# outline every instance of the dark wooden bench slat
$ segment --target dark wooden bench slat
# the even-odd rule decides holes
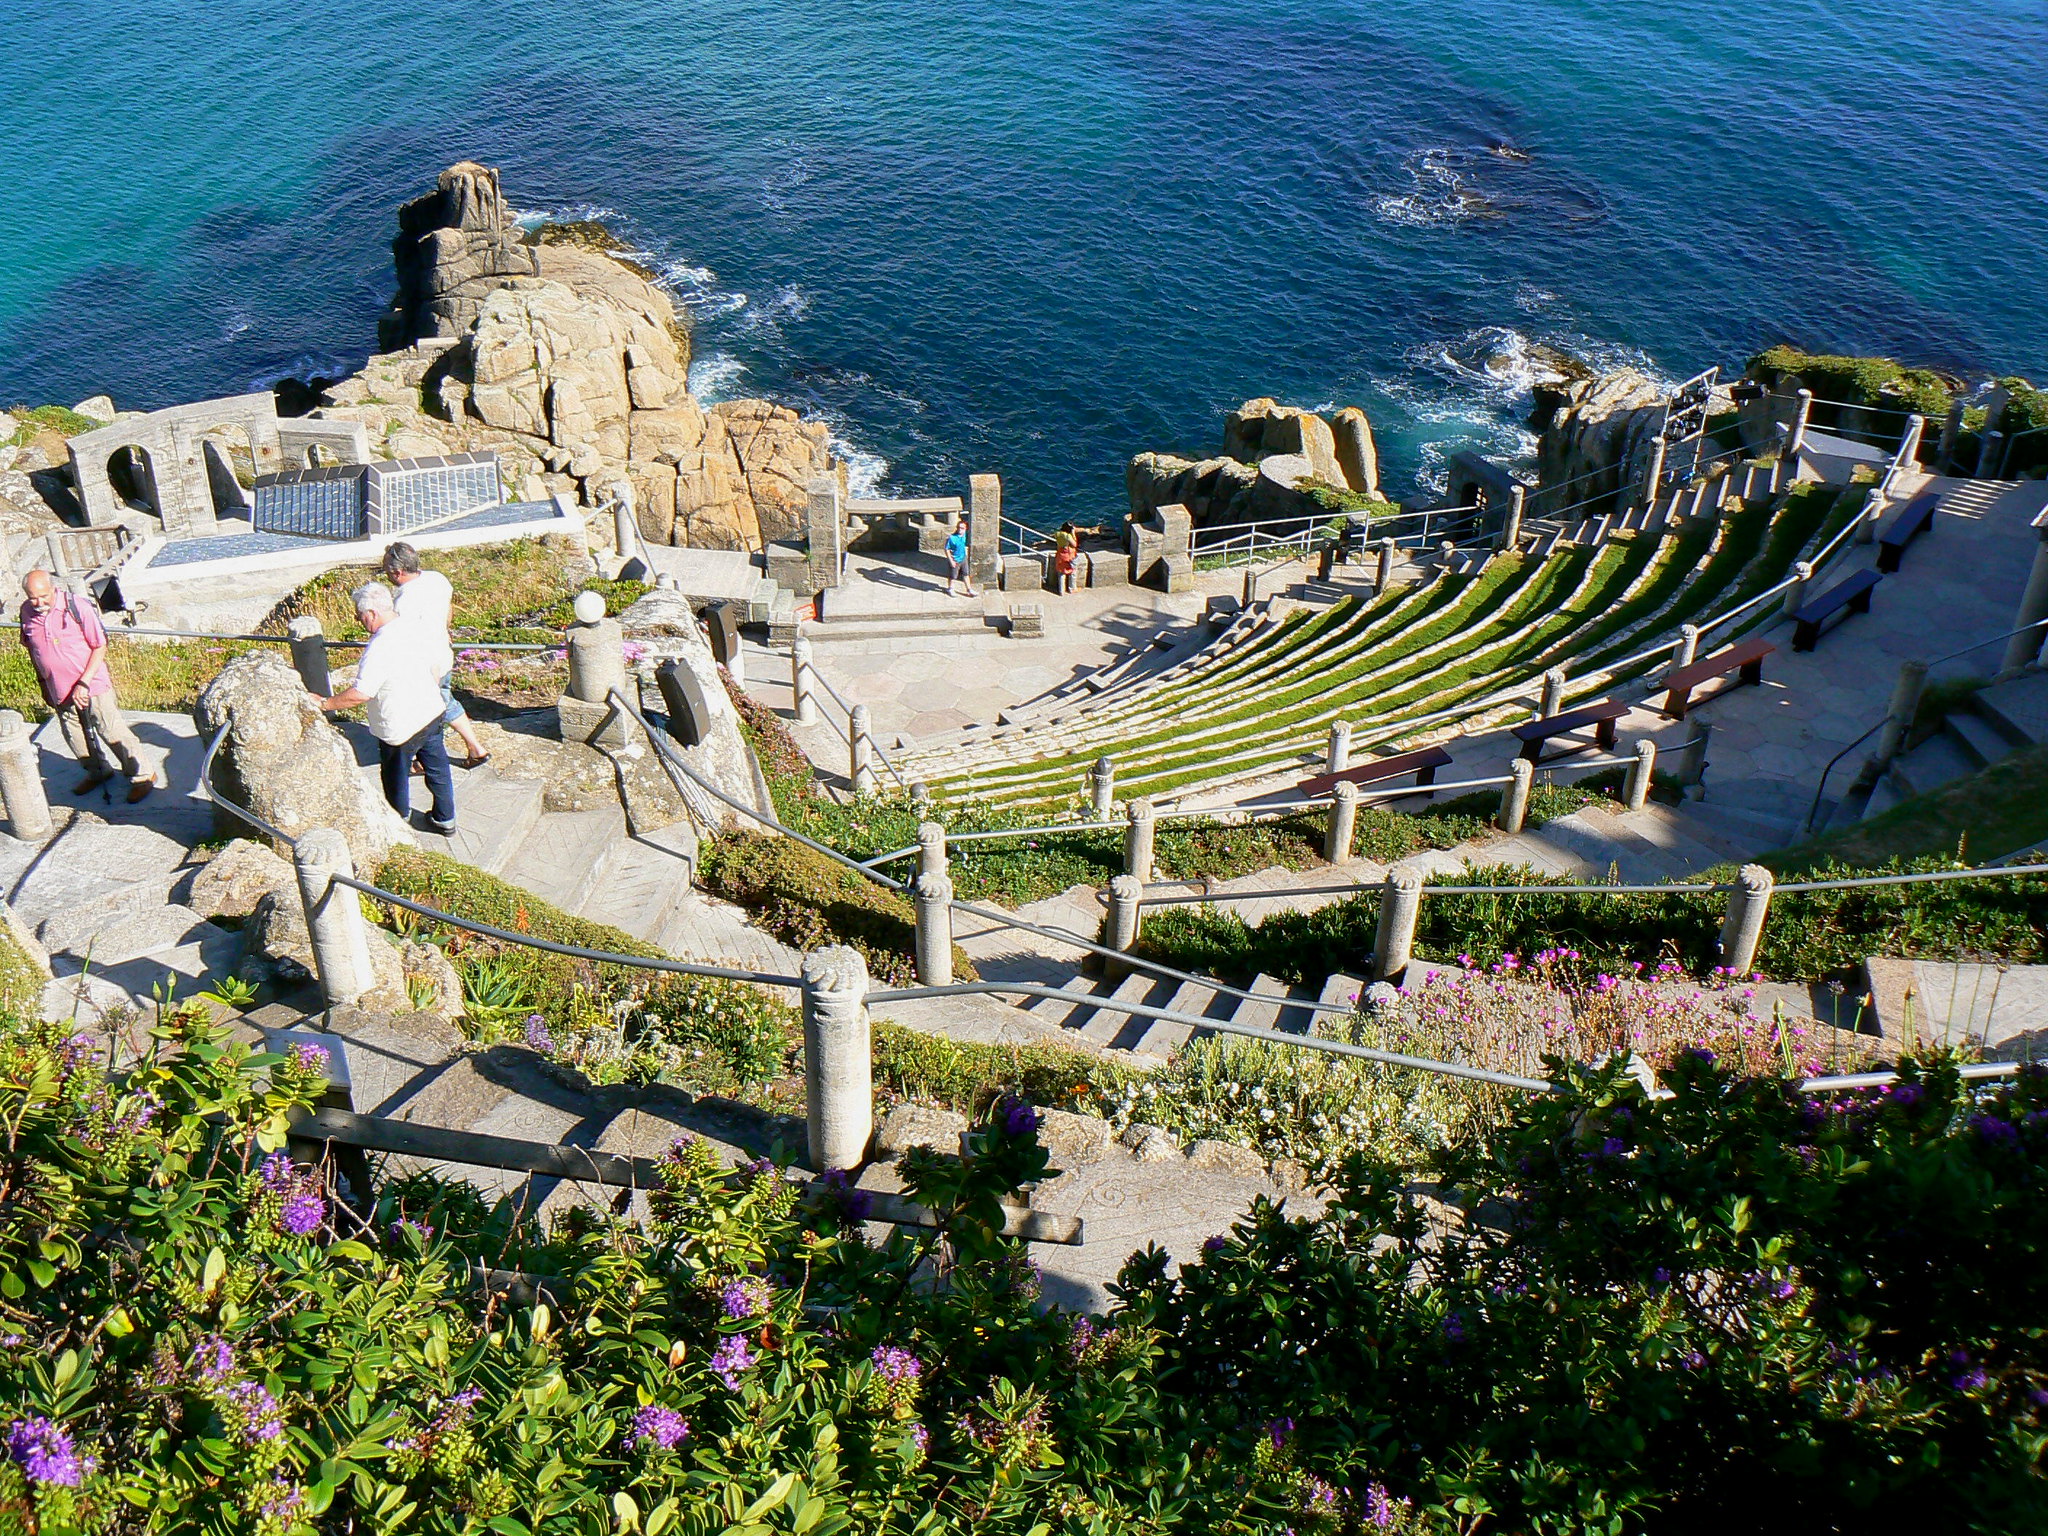
[[[1868,612],[1873,590],[1883,579],[1881,574],[1871,569],[1852,574],[1794,612],[1795,630],[1793,650],[1810,651],[1816,646],[1823,623],[1839,611]]]
[[[1692,705],[1690,695],[1694,688],[1719,675],[1740,669],[1740,678],[1734,686],[1760,685],[1762,680],[1762,660],[1777,650],[1774,644],[1760,638],[1752,638],[1672,672],[1662,681],[1667,693],[1661,712],[1671,719],[1683,719]]]
[[[1905,549],[1913,539],[1930,528],[1939,505],[1940,493],[1924,493],[1909,504],[1879,542],[1877,569],[1879,573],[1893,573],[1899,569]]]
[[[1616,737],[1616,722],[1632,707],[1623,701],[1606,700],[1513,727],[1511,733],[1524,743],[1520,756],[1534,763],[1542,762],[1542,745],[1552,737],[1565,734],[1590,726],[1596,727],[1595,748],[1613,747]],[[1589,747],[1568,748],[1560,756]]]
[[[1311,797],[1330,793],[1339,782],[1349,782],[1362,786],[1414,772],[1418,787],[1432,783],[1437,769],[1452,763],[1452,755],[1442,747],[1432,746],[1354,766],[1333,774],[1319,775],[1303,781],[1297,786],[1299,792]]]

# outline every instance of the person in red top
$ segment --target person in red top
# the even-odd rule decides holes
[[[106,661],[107,636],[95,604],[60,589],[49,572],[38,569],[24,577],[26,600],[20,612],[21,640],[37,673],[46,702],[56,714],[67,746],[87,770],[74,792],[85,796],[116,773],[110,752],[129,781],[129,803],[142,801],[156,786],[156,770],[144,768],[144,749],[120,712]]]

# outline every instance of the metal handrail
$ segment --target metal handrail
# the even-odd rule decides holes
[[[291,645],[291,637],[250,633],[222,633],[179,629],[117,625],[103,626],[110,637],[182,638],[231,642]],[[469,642],[450,639],[455,651],[472,650],[523,652],[557,651],[563,649],[562,644],[483,642]],[[370,642],[366,639],[343,639],[323,636],[324,643],[331,647],[365,648]],[[0,620],[0,628],[20,630],[19,620]]]
[[[811,675],[846,714],[849,724],[846,729],[839,729],[836,722],[826,716],[827,722],[838,729],[842,740],[851,746],[851,721],[853,708],[830,682],[820,667],[814,662],[809,669]],[[870,747],[897,783],[907,794],[909,786],[880,742],[871,733],[869,739]]]

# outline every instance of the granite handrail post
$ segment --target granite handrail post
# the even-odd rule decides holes
[[[355,875],[351,855],[344,834],[332,828],[315,828],[301,834],[293,845],[294,866],[322,998],[329,1009],[354,1004],[373,983],[367,928],[356,891],[335,877]]]
[[[1696,660],[1701,629],[1695,624],[1688,623],[1680,625],[1678,646],[1674,657],[1674,671],[1689,666]]]
[[[1752,972],[1776,880],[1769,869],[1757,864],[1745,864],[1739,871],[1730,892],[1729,902],[1719,938],[1720,970],[1731,976],[1747,976]]]
[[[946,873],[919,873],[913,885],[915,916],[915,960],[918,983],[924,986],[950,986],[954,981],[952,906],[955,888]]]
[[[1510,553],[1517,552],[1521,541],[1521,531],[1526,508],[1527,491],[1524,486],[1517,484],[1511,488],[1509,502],[1498,545],[1500,549]]]
[[[1645,471],[1644,486],[1645,504],[1653,506],[1662,488],[1667,451],[1667,444],[1661,435],[1652,441],[1649,460]]]
[[[1519,834],[1525,826],[1533,783],[1534,765],[1526,759],[1518,757],[1510,762],[1510,781],[1503,789],[1497,821],[1500,830],[1510,836]]]
[[[871,1025],[866,1005],[870,977],[862,955],[851,947],[833,946],[805,955],[802,976],[802,1006],[809,1162],[816,1171],[856,1168],[866,1159],[873,1134],[873,1079]]]
[[[1396,543],[1392,536],[1380,540],[1374,590],[1376,596],[1383,594],[1390,583],[1395,559]]]
[[[312,615],[302,615],[291,620],[288,625],[289,651],[294,668],[307,691],[323,699],[335,691],[331,685],[330,662],[327,642],[320,619]]]
[[[1395,865],[1389,869],[1382,889],[1373,963],[1373,980],[1399,984],[1411,961],[1422,899],[1423,879],[1421,872],[1408,865]]]
[[[1635,748],[1635,761],[1629,766],[1624,787],[1624,808],[1631,812],[1643,810],[1653,785],[1655,765],[1658,749],[1654,739],[1645,737],[1637,741]]]
[[[927,820],[919,824],[918,833],[919,875],[949,875],[949,858],[946,828],[942,823]]]
[[[1128,953],[1136,947],[1140,933],[1143,884],[1138,878],[1128,874],[1118,874],[1109,881],[1109,901],[1105,943],[1107,947],[1120,953]],[[1109,959],[1105,968],[1112,976],[1120,976],[1128,971],[1128,967]]]
[[[1692,735],[1684,745],[1677,772],[1677,776],[1682,786],[1699,789],[1702,793],[1694,798],[1703,798],[1704,774],[1708,766],[1707,754],[1712,731],[1712,722],[1689,718]]]
[[[1126,807],[1128,820],[1125,837],[1125,873],[1142,882],[1152,878],[1156,857],[1156,817],[1153,803],[1149,797],[1136,797]]]
[[[1349,781],[1340,781],[1335,787],[1327,824],[1324,851],[1325,860],[1334,865],[1352,862],[1361,795],[1358,786]]]
[[[816,681],[813,671],[813,650],[811,640],[800,635],[793,641],[791,650],[793,703],[795,720],[801,724],[811,724],[817,720]]]
[[[1952,399],[1938,438],[1934,470],[1936,474],[1947,474],[1962,426],[1966,405],[1966,397],[1958,393]]]
[[[1108,820],[1114,804],[1115,766],[1112,757],[1104,756],[1095,761],[1090,775],[1091,807],[1093,818],[1098,821]]]
[[[1780,611],[1786,618],[1795,615],[1803,603],[1814,574],[1814,568],[1811,563],[1802,561],[1795,564],[1792,579],[1785,591]]]
[[[1909,659],[1903,662],[1873,758],[1877,773],[1871,776],[1872,783],[1897,757],[1918,711],[1928,672],[1927,662]]]
[[[862,703],[853,705],[849,713],[850,778],[854,794],[858,796],[872,795],[879,785],[873,764],[874,752],[869,707]]]
[[[1552,667],[1542,674],[1542,688],[1539,718],[1550,718],[1561,712],[1567,672],[1561,667]]]
[[[1251,607],[1258,599],[1258,583],[1259,571],[1255,563],[1244,571],[1241,580],[1241,605],[1246,608]]]
[[[53,822],[31,730],[20,711],[0,709],[0,794],[12,836],[23,841],[40,841],[51,834]]]
[[[1814,396],[1810,389],[1802,388],[1797,391],[1795,411],[1780,458],[1796,468],[1796,460],[1804,447]]]
[[[1325,773],[1334,774],[1344,772],[1349,766],[1351,743],[1353,728],[1348,721],[1340,719],[1332,722],[1329,728]]]
[[[1999,675],[2001,679],[2025,667],[2042,648],[2042,631],[2032,627],[2048,617],[2048,529],[2043,529],[2041,543],[2037,545],[2020,605],[2013,622],[2014,633],[2009,639],[2001,660]]]

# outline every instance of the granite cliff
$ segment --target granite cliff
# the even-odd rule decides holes
[[[1311,514],[1318,510],[1306,492],[1317,485],[1378,497],[1380,490],[1377,454],[1371,427],[1363,411],[1349,406],[1329,418],[1263,397],[1248,401],[1226,417],[1223,454],[1199,461],[1168,453],[1139,453],[1126,466],[1132,517],[1143,520],[1163,505],[1180,504],[1188,508],[1196,528]]]
[[[798,530],[808,482],[833,468],[825,426],[761,399],[702,405],[688,392],[689,332],[670,299],[642,268],[586,239],[556,241],[524,229],[503,199],[497,171],[465,161],[442,172],[435,190],[403,206],[393,247],[398,291],[380,325],[380,352],[354,376],[328,388],[316,416],[363,421],[384,451],[399,457],[477,450],[496,451],[513,494],[531,498],[563,492],[594,509],[626,489],[642,533],[650,543],[753,549]],[[609,518],[591,519],[593,543],[608,548],[612,537]]]

